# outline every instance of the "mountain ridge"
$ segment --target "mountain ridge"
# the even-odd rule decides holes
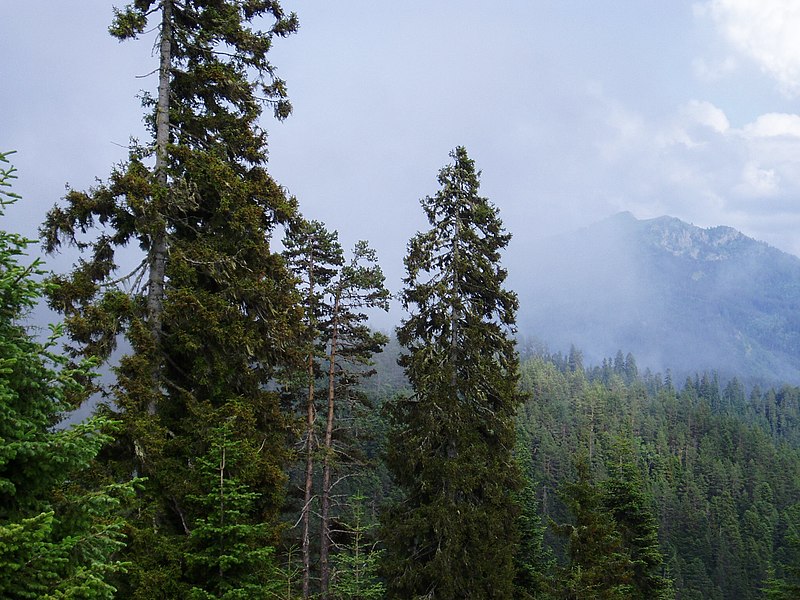
[[[667,368],[681,375],[710,369],[725,375],[767,382],[800,383],[800,259],[726,226],[702,228],[669,216],[640,220],[629,213],[619,213],[580,230],[540,240],[530,248],[516,287],[520,295],[520,333],[541,339],[555,351],[574,345],[582,350],[590,361],[599,361],[621,350],[633,352],[640,364],[664,372]]]

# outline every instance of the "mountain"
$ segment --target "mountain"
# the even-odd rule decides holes
[[[632,352],[640,366],[681,376],[705,370],[716,370],[722,375],[772,382],[800,383],[800,259],[746,236],[729,226],[703,229],[668,216],[639,221],[629,213],[622,213],[578,231],[539,241],[527,250],[525,265],[511,268],[521,304],[519,320],[521,335],[540,339],[554,351],[576,346],[590,364],[615,355],[617,351]]]

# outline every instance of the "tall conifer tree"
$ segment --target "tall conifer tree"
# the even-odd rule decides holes
[[[71,274],[57,279],[60,286],[50,299],[51,305],[64,313],[75,353],[108,357],[123,333],[133,349],[120,363],[113,397],[124,425],[124,440],[117,449],[116,476],[147,475],[147,483],[135,523],[128,597],[187,596],[191,588],[204,587],[204,570],[188,570],[182,558],[196,523],[207,522],[206,505],[189,500],[203,495],[206,475],[196,456],[213,456],[215,437],[209,429],[207,415],[225,413],[239,424],[228,443],[252,462],[222,476],[236,482],[238,494],[256,493],[239,522],[253,524],[263,546],[272,542],[283,490],[284,426],[277,393],[267,386],[293,361],[300,321],[293,281],[280,257],[270,250],[270,237],[276,226],[296,218],[296,207],[266,171],[266,133],[257,125],[266,101],[280,119],[290,112],[283,81],[277,78],[267,56],[273,40],[295,31],[298,21],[274,0],[137,0],[117,13],[110,33],[120,39],[137,38],[153,25],[159,38],[158,96],[143,94],[152,144],[133,143],[128,161],[113,170],[107,182],[85,192],[69,190],[65,205],[51,210],[42,232],[48,252],[57,251],[63,243],[75,244],[83,256]],[[129,274],[118,273],[116,251],[125,245],[141,248],[141,263]],[[270,28],[263,32],[251,28],[252,20],[263,17]],[[236,590],[236,581],[225,581],[227,590]]]
[[[514,415],[521,398],[517,392],[518,360],[511,334],[515,329],[516,295],[502,287],[507,273],[500,265],[500,253],[511,239],[500,223],[497,208],[479,194],[479,174],[463,146],[450,153],[454,161],[439,172],[440,191],[421,201],[432,229],[411,238],[405,263],[407,274],[401,300],[411,315],[398,329],[398,339],[408,352],[400,358],[413,390],[412,397],[396,400],[391,408],[391,429],[387,464],[404,496],[385,516],[384,530],[387,552],[384,567],[390,598],[509,598],[513,596],[515,536],[513,494],[520,484],[520,476],[512,454],[515,442]]]
[[[342,462],[342,457],[351,453],[349,447],[340,440],[335,440],[337,413],[342,413],[341,400],[351,400],[360,395],[356,389],[363,378],[372,375],[376,371],[368,369],[373,355],[378,352],[388,343],[388,337],[381,333],[372,331],[367,324],[366,310],[378,308],[388,311],[390,294],[384,285],[384,276],[377,260],[377,253],[362,239],[354,247],[350,261],[341,268],[329,288],[332,303],[330,317],[326,330],[327,359],[328,363],[327,404],[323,445],[321,494],[320,577],[321,598],[329,598],[331,533],[334,482],[333,475]],[[337,411],[337,399],[341,403]]]
[[[301,543],[302,569],[302,598],[309,598],[311,593],[311,518],[315,495],[313,490],[315,465],[319,443],[317,428],[316,380],[321,375],[319,363],[327,341],[326,323],[330,321],[333,308],[328,300],[328,288],[344,262],[342,249],[338,239],[338,233],[328,231],[320,221],[304,221],[290,231],[284,240],[286,261],[300,282],[300,290],[305,314],[306,338],[304,355],[305,373],[303,380],[303,393],[305,397],[305,424],[303,440],[303,451],[305,464],[303,486],[303,503],[300,519],[302,523]]]
[[[577,480],[565,484],[561,491],[562,498],[572,514],[574,523],[555,525],[556,532],[568,539],[567,556],[569,563],[559,574],[557,597],[567,600],[583,600],[589,598],[601,600],[628,600],[639,597],[633,585],[634,565],[613,517],[603,505],[602,492],[593,480],[587,454],[580,454],[576,462]]]
[[[322,467],[319,498],[320,516],[319,577],[321,598],[328,598],[331,571],[330,563],[333,474],[343,447],[335,445],[336,401],[355,395],[355,388],[362,378],[373,373],[367,367],[373,354],[380,351],[387,341],[386,336],[370,330],[364,310],[376,308],[388,310],[389,291],[383,285],[384,277],[375,252],[366,241],[359,241],[355,246],[350,261],[344,264],[344,255],[336,232],[329,232],[320,221],[303,222],[291,230],[284,241],[286,260],[298,278],[306,314],[307,338],[305,361],[304,396],[305,424],[303,442],[304,468],[301,546],[303,564],[302,591],[304,599],[311,595],[312,550],[310,541],[311,521],[316,495],[314,491],[315,464],[318,457]],[[318,394],[317,379],[323,376],[327,379],[324,385],[324,427],[320,433],[317,426]]]
[[[602,484],[603,504],[615,521],[623,543],[630,555],[633,570],[631,599],[652,600],[664,600],[675,597],[671,582],[664,574],[664,560],[659,546],[658,533],[658,524],[654,515],[653,502],[648,492],[645,480],[635,462],[636,457],[631,439],[620,436],[613,440],[610,455],[606,461],[608,477]]]

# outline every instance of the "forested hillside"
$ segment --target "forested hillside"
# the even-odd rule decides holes
[[[800,552],[800,387],[745,390],[736,379],[721,384],[715,375],[707,373],[677,383],[649,373],[639,374],[632,355],[605,361],[602,366],[584,371],[577,356],[535,356],[522,363],[522,388],[530,394],[518,422],[525,460],[529,460],[543,521],[566,522],[571,520],[564,483],[576,479],[576,456],[585,455],[591,467],[593,483],[601,489],[609,477],[620,439],[632,445],[631,459],[641,475],[642,490],[657,519],[664,573],[673,580],[677,598],[743,599],[769,597],[761,588],[779,589],[778,579],[789,578],[796,586]],[[544,538],[563,561],[567,541],[549,529]]]
[[[623,520],[613,510],[627,493],[612,486],[620,465],[626,465],[623,481],[630,494],[638,498],[638,506],[628,503],[622,511],[626,516],[649,512],[660,558],[657,573],[672,582],[673,598],[687,599],[795,598],[800,588],[800,387],[790,386],[746,388],[737,378],[721,381],[716,373],[698,373],[679,382],[666,375],[639,370],[634,355],[620,352],[596,365],[585,365],[578,349],[564,355],[529,348],[521,364],[521,390],[527,397],[517,417],[517,454],[532,491],[522,506],[528,517],[528,550],[534,576],[526,580],[535,598],[656,597],[613,588],[628,580],[625,569],[611,563],[609,547],[601,551],[603,529],[589,529],[573,538],[563,532],[576,523],[576,496],[594,502],[597,522],[607,518],[605,535],[621,535],[615,528]],[[393,357],[399,349],[391,349],[378,357],[378,380],[388,382],[370,391],[377,398],[391,398],[394,389],[405,389]],[[569,548],[588,533],[597,537],[581,542],[595,545],[589,556],[573,556]],[[577,486],[582,460],[588,468],[583,491]],[[636,545],[627,540],[621,552],[635,553]],[[587,573],[591,569],[604,574],[593,581]]]

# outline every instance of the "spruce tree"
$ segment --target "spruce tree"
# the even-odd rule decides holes
[[[633,585],[634,565],[622,536],[613,517],[604,506],[602,491],[593,480],[587,454],[582,454],[576,460],[577,477],[574,481],[564,484],[560,492],[561,498],[572,514],[573,522],[555,525],[556,531],[568,540],[567,554],[568,562],[557,580],[557,597],[567,600],[583,600],[589,598],[601,600],[627,600],[638,597]]]
[[[531,436],[520,427],[521,419],[517,419],[518,435],[516,455],[523,481],[522,487],[517,491],[517,502],[519,509],[517,520],[519,535],[519,544],[515,558],[515,598],[519,600],[547,600],[552,598],[551,589],[553,585],[552,576],[555,565],[555,558],[550,548],[545,546],[544,537],[546,528],[541,515],[541,505],[537,498],[534,478],[534,467],[531,453],[535,447]]]
[[[397,330],[399,342],[408,351],[400,359],[413,391],[412,396],[395,400],[390,408],[391,426],[387,462],[403,498],[386,512],[382,527],[387,550],[384,566],[389,598],[513,598],[516,509],[512,500],[521,480],[512,452],[515,444],[514,415],[521,398],[517,392],[518,360],[511,334],[515,329],[516,295],[502,287],[507,273],[500,265],[500,253],[511,239],[501,224],[496,207],[479,194],[479,174],[462,146],[450,153],[454,162],[439,171],[440,191],[421,202],[432,229],[412,237],[405,260],[406,272],[402,301],[411,314]]]
[[[124,544],[122,507],[132,495],[132,484],[87,486],[82,483],[101,447],[111,441],[108,432],[113,424],[100,416],[69,428],[59,424],[65,414],[86,398],[88,391],[80,382],[89,376],[89,363],[70,368],[67,358],[55,350],[59,327],[54,327],[49,341],[39,342],[23,324],[29,310],[40,300],[44,292],[42,263],[37,259],[23,265],[26,248],[32,242],[16,234],[0,230],[0,598],[112,598],[116,590],[110,580],[126,566],[114,555]],[[8,162],[7,153],[0,153],[0,217],[4,216],[6,206],[19,198],[8,189],[15,172]]]
[[[50,305],[64,313],[74,354],[94,354],[106,359],[124,334],[132,351],[120,361],[112,396],[125,432],[107,464],[116,478],[144,475],[148,478],[133,525],[132,566],[124,592],[128,597],[187,596],[191,588],[204,586],[205,571],[190,571],[182,559],[195,524],[208,516],[202,504],[188,500],[204,493],[204,473],[196,458],[212,451],[200,416],[226,409],[228,418],[251,424],[235,431],[236,441],[260,450],[246,455],[254,462],[241,470],[238,483],[259,494],[241,520],[257,528],[263,546],[273,543],[284,484],[285,422],[274,382],[294,363],[301,318],[293,282],[281,257],[269,248],[273,229],[296,218],[296,207],[266,171],[266,133],[257,125],[266,101],[281,119],[290,113],[284,82],[277,77],[267,55],[274,39],[294,32],[298,22],[274,0],[137,0],[117,13],[110,33],[121,39],[136,38],[152,26],[158,32],[158,95],[143,94],[152,143],[133,142],[128,160],[113,170],[108,180],[85,192],[70,189],[64,205],[52,209],[42,230],[47,251],[56,252],[64,243],[75,245],[82,255],[71,274],[57,278],[58,288],[50,297]],[[139,248],[141,262],[128,273],[119,269],[117,256],[121,247]],[[257,17],[270,28],[262,32],[250,27]]]
[[[340,526],[347,539],[333,557],[333,568],[331,582],[329,588],[325,593],[335,600],[382,600],[385,596],[385,585],[377,576],[379,558],[384,551],[376,549],[377,543],[371,534],[376,525],[369,521],[365,505],[367,498],[358,492],[349,499],[348,514],[340,516]]]

